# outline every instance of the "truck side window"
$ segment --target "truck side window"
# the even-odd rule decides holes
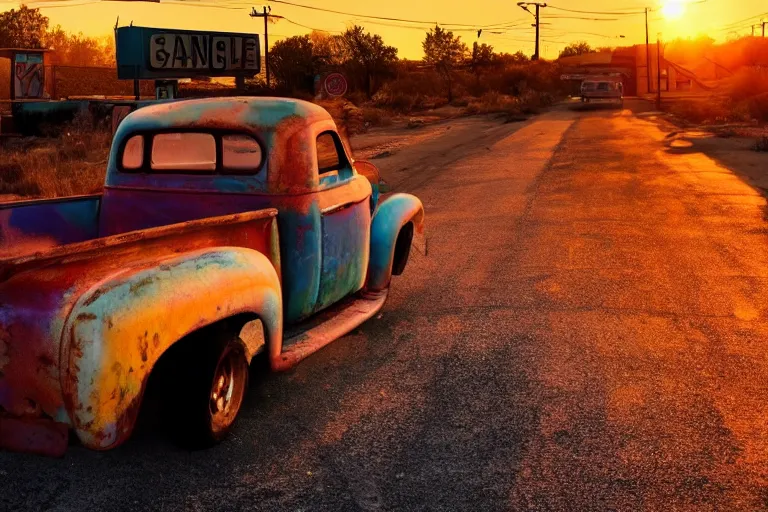
[[[226,172],[230,172],[238,174],[255,174],[261,167],[263,155],[261,147],[255,139],[245,135],[226,135],[222,137],[222,166]]]
[[[342,167],[343,157],[340,155],[336,137],[332,132],[324,132],[318,136],[316,141],[318,165],[319,173],[322,174],[337,171]]]
[[[216,171],[216,142],[213,134],[184,132],[185,133],[162,133],[154,135],[151,156],[151,169],[156,170],[181,171]]]
[[[122,163],[123,168],[133,170],[141,168],[143,164],[144,143],[144,139],[142,135],[136,135],[131,137],[125,145],[123,152]]]

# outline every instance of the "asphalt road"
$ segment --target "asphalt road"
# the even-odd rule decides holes
[[[149,432],[115,451],[96,454],[75,446],[60,461],[0,452],[0,509],[73,511],[138,510],[563,510],[765,510],[768,506],[768,322],[768,223],[765,218],[766,199],[728,169],[696,151],[668,145],[657,126],[626,111],[574,112],[560,109],[521,125],[462,121],[439,134],[376,161],[397,188],[418,194],[426,206],[429,237],[428,257],[417,253],[399,278],[381,315],[304,362],[294,372],[253,380],[248,401],[232,438],[213,450],[188,454]]]

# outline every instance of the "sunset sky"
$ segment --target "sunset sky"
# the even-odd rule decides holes
[[[578,13],[561,10],[638,12],[647,6],[657,9],[649,15],[651,40],[655,40],[658,33],[665,39],[707,34],[719,40],[750,33],[750,25],[759,21],[761,15],[768,19],[768,4],[763,0],[688,0],[682,7],[679,0],[653,0],[646,5],[640,0],[554,0],[549,7],[542,9],[542,57],[555,58],[562,47],[571,42],[584,40],[595,46],[612,46],[644,42],[644,16]],[[49,0],[25,2],[29,7],[39,7],[50,19],[52,25],[60,24],[66,30],[95,36],[110,35],[118,15],[122,26],[129,24],[170,28],[254,32],[263,32],[263,21],[248,17],[251,6],[261,7],[264,3],[249,3],[242,0],[178,0],[158,3],[94,0]],[[453,0],[390,0],[386,2],[368,2],[357,0],[337,0],[333,2],[314,0],[292,0],[290,2],[357,14],[432,22],[451,27],[469,45],[477,39],[475,27],[487,26],[479,40],[492,45],[498,51],[514,52],[520,50],[530,55],[533,51],[534,28],[529,25],[534,18],[510,0],[480,0],[473,2]],[[332,14],[270,1],[272,13],[287,18],[270,26],[270,42],[283,37],[307,33],[308,29],[298,25],[330,31],[342,31],[349,25],[358,24],[382,36],[385,42],[398,48],[400,57],[417,59],[422,57],[421,42],[428,24],[370,20],[346,14]],[[0,0],[0,11],[17,7],[20,3]],[[609,18],[615,21],[600,21],[574,18]],[[506,25],[502,28],[491,28],[492,25]]]

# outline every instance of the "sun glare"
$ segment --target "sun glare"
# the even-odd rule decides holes
[[[684,3],[680,0],[665,0],[661,10],[663,15],[666,19],[671,20],[679,19],[684,13]]]

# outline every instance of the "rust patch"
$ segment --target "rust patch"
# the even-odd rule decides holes
[[[144,336],[139,336],[139,350],[142,362],[147,362],[148,358],[148,352],[149,344],[147,338],[148,334],[145,330]]]
[[[52,366],[56,363],[55,362],[50,356],[46,354],[43,354],[38,357],[38,362],[39,362],[41,366]]]
[[[98,289],[83,303],[85,307],[89,306],[95,302],[106,290],[100,289]]]
[[[129,290],[130,293],[135,294],[147,285],[151,284],[154,280],[152,276],[148,276],[130,285]]]

